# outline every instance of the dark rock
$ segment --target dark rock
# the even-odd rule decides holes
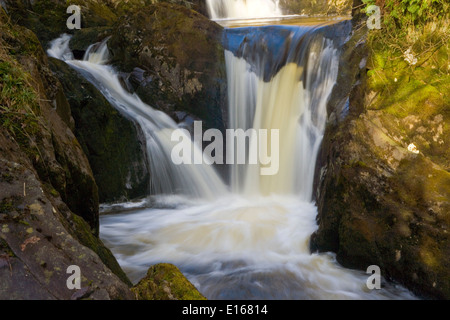
[[[226,109],[226,80],[223,48],[220,42],[221,38],[222,28],[199,13],[179,5],[162,3],[148,6],[123,18],[117,25],[109,42],[109,47],[113,54],[113,62],[121,71],[132,72],[131,80],[138,95],[148,104],[169,114],[175,111],[186,111],[206,121],[205,127],[223,128],[222,110]]]
[[[76,31],[70,41],[69,47],[73,53],[75,59],[82,60],[86,51],[90,45],[94,44],[101,41],[109,36],[111,31],[111,27],[92,27],[90,28],[83,28]]]
[[[106,266],[95,252],[81,244],[76,237],[76,232],[69,226],[76,218],[83,222],[83,235],[92,237],[89,226],[81,219],[68,210],[64,215],[58,208],[61,200],[47,192],[48,188],[41,183],[38,176],[25,156],[14,143],[10,142],[5,133],[2,129],[0,135],[1,154],[0,165],[0,173],[8,172],[12,179],[10,183],[0,182],[0,199],[4,204],[9,198],[13,205],[9,210],[2,209],[7,214],[2,217],[0,223],[0,289],[0,299],[70,299],[75,292],[67,288],[66,283],[67,279],[70,275],[66,271],[69,266],[76,265],[81,268],[81,287],[92,286],[92,294],[100,290],[106,290],[104,298],[115,299],[132,299],[133,297],[127,285],[123,282]],[[107,250],[100,242],[96,237],[97,242]],[[23,208],[15,210],[12,207]]]
[[[15,22],[26,27],[36,33],[39,39],[44,46],[50,41],[56,38],[62,33],[79,34],[84,38],[90,32],[83,29],[92,30],[96,28],[107,30],[122,16],[134,11],[139,10],[144,6],[158,2],[166,2],[176,3],[192,9],[204,10],[204,6],[203,1],[199,1],[173,0],[129,0],[125,1],[119,0],[102,1],[96,0],[73,0],[69,2],[65,0],[2,0],[1,4]],[[79,5],[81,9],[81,30],[68,30],[66,23],[70,15],[66,11],[69,5]],[[74,52],[77,53],[77,44]],[[93,33],[91,36],[96,37]]]

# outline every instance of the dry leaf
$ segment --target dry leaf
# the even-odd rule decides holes
[[[21,244],[21,250],[22,252],[27,248],[25,247],[29,244],[34,244],[38,242],[39,240],[40,242],[40,238],[35,236],[33,236],[25,240],[23,244]]]

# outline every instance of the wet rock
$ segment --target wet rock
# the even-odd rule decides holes
[[[59,197],[52,196],[49,188],[41,183],[30,162],[17,146],[8,139],[8,135],[2,129],[0,133],[1,150],[0,169],[1,174],[7,173],[11,178],[9,182],[4,181],[0,182],[0,196],[2,216],[0,222],[0,287],[0,299],[70,299],[75,292],[66,286],[67,279],[70,275],[66,271],[69,266],[76,265],[81,268],[81,283],[83,287],[90,287],[90,293],[82,296],[88,299],[99,290],[105,290],[106,296],[111,299],[133,299],[128,286],[113,273],[93,250],[81,244],[79,236],[90,237],[97,246],[97,251],[101,246],[105,256],[109,254],[110,258],[116,260],[105,246],[92,234],[89,226],[82,218],[75,215],[64,205]],[[59,210],[62,204],[66,209]]]

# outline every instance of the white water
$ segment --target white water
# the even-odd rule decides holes
[[[171,141],[172,131],[178,128],[174,120],[164,113],[154,109],[141,101],[137,95],[131,94],[122,87],[117,72],[111,67],[105,64],[108,60],[108,52],[106,41],[91,47],[87,50],[84,61],[70,60],[73,56],[69,54],[68,42],[71,40],[69,36],[65,35],[51,43],[51,47],[48,51],[49,55],[62,60],[81,72],[88,75],[90,79],[98,88],[113,106],[125,115],[137,122],[145,135],[151,178],[151,194],[178,194],[191,196],[204,199],[213,199],[227,191],[226,187],[218,176],[213,167],[205,165],[175,165],[171,159],[171,150],[176,143]],[[193,157],[202,156],[202,152],[195,144]]]
[[[241,19],[274,17],[281,16],[282,12],[279,6],[279,0],[206,0],[208,9],[211,19],[220,19],[224,18]]]
[[[65,60],[72,66],[90,78],[115,107],[139,123],[146,135],[150,160],[153,183],[174,196],[153,196],[147,206],[141,203],[135,205],[143,207],[125,213],[100,216],[100,236],[114,254],[132,281],[136,282],[145,275],[149,266],[161,262],[176,264],[196,287],[209,299],[406,299],[415,298],[406,290],[385,282],[382,290],[368,290],[366,286],[367,275],[363,272],[342,268],[336,263],[334,254],[309,254],[309,237],[316,229],[317,207],[310,201],[315,156],[322,137],[326,114],[325,103],[335,79],[336,53],[330,44],[324,41],[307,56],[311,61],[306,68],[314,68],[313,72],[302,78],[306,85],[299,81],[305,67],[290,63],[279,70],[269,82],[262,81],[243,59],[234,57],[230,52],[226,53],[230,92],[230,113],[233,126],[245,128],[253,126],[279,129],[287,150],[281,151],[280,160],[284,167],[279,176],[269,177],[264,182],[249,168],[234,168],[234,193],[227,192],[212,168],[195,165],[178,167],[172,165],[170,159],[170,132],[177,126],[168,116],[142,103],[137,96],[131,95],[122,88],[114,70],[106,64],[107,52],[105,43],[89,50],[85,61]],[[48,54],[58,53],[57,58],[70,57],[65,41],[55,41]],[[192,194],[203,197],[201,202],[192,198]]]
[[[285,65],[268,83],[255,73],[251,65],[242,58],[237,58],[229,50],[225,53],[228,77],[229,111],[229,122],[232,129],[241,128],[245,130],[252,128],[258,129],[279,130],[280,146],[279,156],[280,160],[278,175],[260,176],[260,165],[235,165],[231,170],[231,178],[233,190],[241,194],[266,195],[272,194],[295,195],[305,201],[311,201],[316,158],[323,136],[327,114],[326,105],[336,80],[339,60],[338,53],[331,41],[323,39],[315,39],[303,60],[298,63],[291,62]],[[262,60],[256,68],[262,71],[266,62]]]

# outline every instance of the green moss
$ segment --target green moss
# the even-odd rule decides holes
[[[169,264],[159,264],[154,266],[149,269],[146,277],[144,278],[135,286],[131,290],[135,293],[138,300],[207,300],[188,280],[180,271],[176,266]]]
[[[32,88],[27,82],[29,78],[21,68],[15,65],[13,61],[4,61],[9,58],[4,56],[2,60],[0,56],[0,123],[5,128],[20,141],[26,138],[27,135],[36,133],[38,122],[36,115],[39,110],[37,96]]]

